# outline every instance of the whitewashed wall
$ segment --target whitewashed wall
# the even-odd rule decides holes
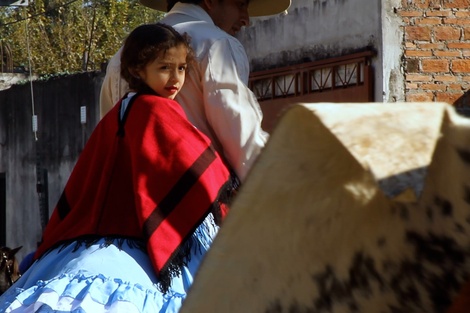
[[[396,14],[395,9],[401,6],[401,0],[382,0],[382,10],[383,56],[383,78],[384,102],[401,102],[405,101],[404,78],[404,74],[402,64],[402,56],[404,52],[403,33],[401,25],[402,21],[401,17]]]

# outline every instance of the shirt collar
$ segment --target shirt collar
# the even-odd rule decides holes
[[[198,5],[194,4],[177,2],[173,7],[167,14],[167,16],[168,16],[175,13],[182,14],[189,16],[195,19],[201,20],[211,24],[215,25],[211,18],[208,14],[203,8]]]

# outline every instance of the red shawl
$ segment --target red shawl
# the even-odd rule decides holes
[[[119,117],[121,101],[102,119],[90,137],[75,166],[43,234],[43,240],[35,255],[36,259],[58,243],[92,235],[100,237],[112,236],[141,239],[146,242],[147,250],[157,275],[167,266],[182,244],[193,232],[218,202],[220,193],[224,191],[230,179],[229,171],[213,148],[209,139],[188,122],[179,104],[174,101],[151,95],[133,96],[122,121]]]

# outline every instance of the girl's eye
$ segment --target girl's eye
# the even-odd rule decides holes
[[[188,66],[180,66],[179,69],[181,71],[186,71],[187,67]]]

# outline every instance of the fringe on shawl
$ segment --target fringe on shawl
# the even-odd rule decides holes
[[[159,274],[159,280],[158,287],[161,292],[165,293],[170,289],[172,278],[181,276],[181,268],[186,265],[191,259],[191,249],[193,249],[194,240],[191,240],[192,235],[202,239],[204,236],[198,234],[199,231],[209,232],[204,223],[207,217],[207,213],[196,227],[191,236],[184,240],[178,249],[176,249],[173,255],[167,263],[162,269]],[[221,188],[216,200],[209,209],[208,214],[212,214],[215,225],[220,226],[228,208],[240,187],[240,182],[237,176],[232,172],[228,180]],[[202,243],[208,245],[210,243]]]

